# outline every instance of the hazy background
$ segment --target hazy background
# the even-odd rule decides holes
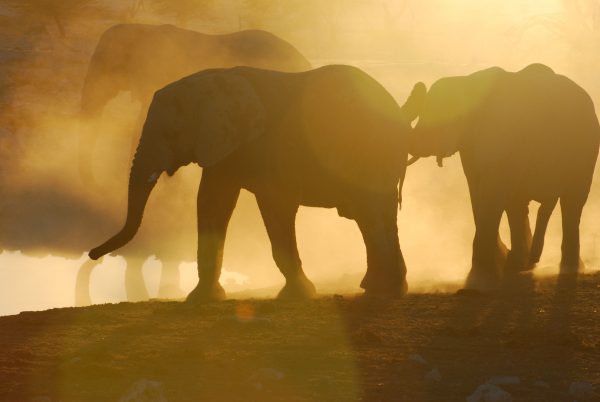
[[[52,226],[40,227],[34,219],[11,219],[16,211],[41,210],[10,199],[18,192],[36,193],[39,188],[59,189],[90,208],[75,211],[85,216],[101,211],[109,228],[117,229],[123,217],[126,173],[115,179],[110,172],[127,166],[131,149],[126,133],[134,127],[139,107],[124,93],[110,104],[97,128],[102,132],[93,164],[105,190],[98,192],[83,189],[77,170],[77,137],[82,128],[75,118],[88,61],[102,31],[119,22],[168,23],[206,33],[224,33],[253,28],[267,29],[293,44],[315,67],[332,63],[356,64],[382,83],[401,104],[417,80],[430,84],[442,76],[468,73],[494,65],[517,71],[532,62],[542,62],[580,83],[600,105],[600,0],[331,0],[326,2],[318,0],[168,0],[104,1],[0,0],[0,232],[12,233],[13,229],[2,225],[21,223],[22,245],[41,241],[65,230],[61,216]],[[401,245],[409,270],[409,285],[413,291],[450,289],[459,285],[469,268],[474,227],[467,187],[457,155],[438,168],[433,159],[423,160],[409,168],[403,190],[403,205],[398,219]],[[87,257],[76,249],[65,258],[63,252],[33,253],[4,239],[0,256],[0,316],[21,311],[73,305],[76,272]],[[297,220],[298,245],[306,272],[321,291],[355,291],[367,265],[364,246],[355,222],[338,217],[335,210],[301,208]],[[223,283],[230,295],[245,296],[251,288],[255,295],[273,295],[284,281],[271,258],[270,244],[251,195],[246,193],[231,222],[225,254]],[[123,260],[119,257],[109,257],[91,275],[91,296],[94,303],[124,301]],[[589,271],[598,269],[598,220],[600,192],[597,174],[582,221],[582,256]],[[545,249],[537,274],[556,273],[560,254],[560,211],[558,207],[550,222]],[[151,296],[156,294],[161,263],[150,257],[143,269]],[[182,264],[182,288],[191,291],[197,279],[193,260]],[[192,208],[183,213],[158,213],[154,218],[195,222]],[[95,226],[76,232],[85,249],[95,246]],[[184,173],[197,181],[198,168],[190,167]],[[189,250],[195,251],[195,231],[189,232]],[[502,227],[504,240],[509,243],[505,219]],[[530,216],[533,220],[538,205],[532,202]],[[190,194],[189,206],[195,204],[195,196]]]

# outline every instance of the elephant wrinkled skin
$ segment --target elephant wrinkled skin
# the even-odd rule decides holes
[[[434,83],[427,93],[423,83],[416,84],[414,91],[418,93],[419,112],[409,118],[420,118],[409,140],[409,152],[415,157],[436,156],[440,165],[443,158],[459,152],[469,188],[476,228],[471,269],[465,286],[481,290],[490,290],[497,287],[503,268],[514,271],[529,270],[540,260],[546,226],[556,203],[560,198],[563,232],[561,268],[563,272],[576,271],[580,265],[579,226],[581,214],[589,192],[599,147],[600,131],[592,100],[584,90],[568,78],[554,73],[550,68],[540,64],[533,64],[516,73],[507,72],[499,68],[491,68],[465,76],[443,78]],[[498,227],[504,210],[507,214],[511,235],[511,249],[507,257],[506,249],[499,238]],[[533,240],[528,219],[528,204],[532,199],[541,202]]]
[[[396,220],[399,194],[406,168],[407,151],[406,140],[410,127],[405,117],[411,101],[401,109],[387,91],[367,74],[351,66],[329,66],[302,73],[284,73],[244,67],[203,71],[177,81],[156,92],[147,117],[130,174],[128,215],[124,227],[118,234],[90,252],[90,257],[96,259],[122,246],[132,239],[140,224],[146,202],[159,175],[164,171],[171,175],[182,166],[194,162],[204,168],[198,195],[198,261],[199,283],[187,300],[193,302],[224,298],[224,293],[218,282],[227,225],[242,187],[255,194],[271,243],[274,260],[287,280],[279,298],[300,298],[313,296],[316,290],[303,272],[295,238],[295,216],[299,205],[336,208],[340,215],[356,220],[361,231],[367,248],[367,274],[360,285],[370,294],[396,296],[406,293],[406,268],[399,245]]]

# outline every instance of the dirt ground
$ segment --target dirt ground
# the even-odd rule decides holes
[[[586,382],[600,390],[600,273],[589,275],[536,279],[526,274],[507,281],[497,296],[462,293],[413,294],[391,302],[352,296],[325,296],[304,303],[286,303],[275,300],[232,300],[195,307],[179,302],[126,303],[23,313],[0,318],[0,401],[15,401],[315,401],[464,401],[478,386],[497,376],[519,377],[499,380],[511,383],[499,386],[517,401],[564,401],[577,399],[568,393],[573,382]],[[597,400],[597,394],[585,393],[578,400]]]

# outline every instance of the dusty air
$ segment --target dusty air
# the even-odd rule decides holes
[[[600,399],[599,319],[600,289],[600,181],[596,172],[600,133],[596,109],[600,101],[600,2],[596,0],[330,0],[173,0],[0,0],[0,344],[0,401],[188,401],[203,400],[394,401],[590,401]]]

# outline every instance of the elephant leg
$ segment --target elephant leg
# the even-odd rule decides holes
[[[554,199],[548,202],[542,202],[538,210],[532,243],[529,263],[532,268],[539,262],[542,252],[544,244],[544,239],[548,224],[552,213],[558,200],[559,199]]]
[[[367,256],[367,271],[360,285],[367,295],[394,297],[402,296],[407,293],[406,271],[406,265],[400,248],[397,227],[397,208],[396,199],[378,205],[375,203],[362,209],[356,218],[357,223],[362,234],[365,243]]]
[[[257,201],[272,247],[272,255],[277,266],[286,279],[286,283],[278,295],[278,299],[305,299],[314,297],[316,293],[315,286],[306,276],[302,268],[302,264],[298,251],[295,230],[295,219],[299,204],[289,201],[278,200],[276,196],[257,195]]]
[[[133,257],[125,257],[126,261],[125,278],[125,288],[127,301],[134,302],[145,301],[149,299],[149,295],[146,287],[142,269],[145,259]]]
[[[473,174],[471,169],[465,163],[463,158],[463,166],[467,180],[474,220],[477,223],[480,212],[483,209],[482,204],[478,197],[478,187],[475,183],[481,181],[481,178]],[[495,253],[495,263],[499,266],[504,266],[506,262],[509,250],[500,237],[499,232],[497,235]]]
[[[490,291],[496,289],[500,283],[502,265],[500,265],[498,260],[499,238],[498,234],[499,226],[503,211],[503,208],[493,202],[481,203],[481,207],[476,217],[476,232],[473,244],[473,248],[472,267],[467,278],[465,286],[466,288],[484,291]]]
[[[507,214],[509,223],[511,238],[511,247],[506,264],[506,269],[513,272],[517,272],[529,270],[533,268],[529,263],[529,259],[532,241],[532,235],[528,216],[529,212],[528,208],[528,204],[525,202],[511,205],[507,210]]]
[[[162,261],[162,268],[158,292],[158,297],[166,299],[177,299],[185,297],[185,295],[180,286],[180,278],[179,261]]]
[[[188,296],[186,300],[189,303],[200,303],[225,299],[225,292],[219,282],[222,265],[224,244],[227,227],[237,201],[241,187],[216,169],[205,168],[203,172],[198,195],[197,207],[198,231],[198,245],[197,258],[199,282],[196,287]]]
[[[576,272],[583,264],[580,259],[580,240],[579,225],[583,207],[585,203],[585,198],[568,196],[560,198],[562,217],[562,226],[563,234],[561,250],[562,256],[560,266],[561,273],[565,273]]]
[[[508,248],[502,240],[498,232],[497,236],[495,252],[495,261],[496,265],[501,267],[506,265],[509,253],[510,250]]]
[[[79,307],[88,306],[92,304],[91,300],[90,291],[90,280],[91,274],[94,268],[102,262],[102,259],[96,260],[87,259],[81,266],[78,271],[76,279],[75,292],[75,306]]]

